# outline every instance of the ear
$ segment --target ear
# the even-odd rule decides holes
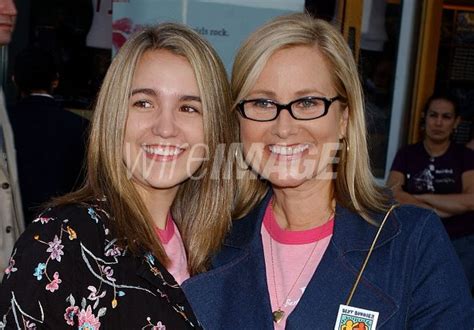
[[[347,129],[349,117],[349,110],[347,106],[343,109],[345,110],[342,110],[339,123],[339,135],[341,138],[345,137],[347,133]]]

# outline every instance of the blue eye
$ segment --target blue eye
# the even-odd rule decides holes
[[[324,106],[324,104],[322,100],[316,99],[303,99],[295,104],[296,107],[304,108],[308,108]]]
[[[253,107],[264,108],[270,108],[274,106],[273,102],[272,102],[268,100],[263,99],[253,100],[252,105]]]

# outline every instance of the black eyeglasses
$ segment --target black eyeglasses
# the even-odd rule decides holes
[[[332,98],[310,96],[294,100],[287,104],[280,104],[272,100],[260,98],[261,99],[242,100],[237,105],[237,109],[242,116],[243,117],[255,121],[263,122],[275,120],[283,109],[288,110],[293,119],[300,120],[313,120],[325,116],[328,112],[330,106],[334,101],[341,100],[340,95]]]

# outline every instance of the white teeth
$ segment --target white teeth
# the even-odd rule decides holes
[[[310,147],[306,143],[305,145],[289,146],[273,145],[269,146],[270,151],[273,153],[283,155],[291,155],[301,153]]]
[[[180,148],[175,146],[155,146],[153,147],[144,145],[143,148],[147,153],[162,156],[175,156],[184,151]]]

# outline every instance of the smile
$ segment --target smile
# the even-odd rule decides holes
[[[151,156],[152,158],[161,157],[171,158],[175,158],[185,151],[185,149],[181,147],[174,145],[143,145],[142,147],[145,152],[146,152],[147,156]]]
[[[300,144],[291,146],[275,145],[270,145],[269,148],[270,152],[277,155],[288,156],[300,154],[302,153],[309,148],[309,144]]]

